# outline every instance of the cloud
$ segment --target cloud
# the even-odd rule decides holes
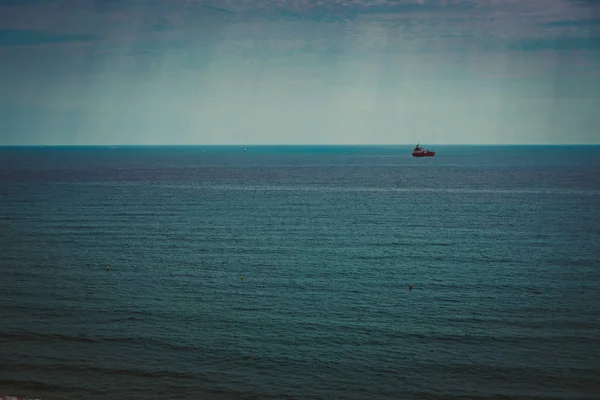
[[[77,40],[90,42],[92,46],[73,50],[73,58],[87,60],[88,66],[83,68],[82,61],[76,62],[81,71],[148,72],[203,69],[210,65],[233,63],[344,63],[359,59],[370,59],[380,63],[393,62],[400,55],[416,55],[455,72],[461,69],[472,73],[490,76],[492,66],[494,75],[501,76],[502,72],[495,64],[506,65],[507,75],[523,74],[532,65],[524,66],[518,53],[535,52],[541,58],[549,50],[556,52],[571,52],[577,50],[598,51],[598,46],[590,29],[557,22],[589,19],[589,8],[562,0],[534,0],[527,2],[512,0],[343,0],[251,0],[245,1],[231,0],[209,1],[204,0],[98,1],[85,0],[75,3],[63,0],[32,2],[21,6],[0,7],[0,25],[22,34],[3,38],[4,46],[32,43],[52,44],[53,48]],[[527,61],[536,65],[538,75],[554,67],[551,63]],[[40,34],[24,33],[33,32],[32,25],[52,34],[43,39]],[[49,63],[69,62],[69,54],[60,54],[61,59]],[[27,55],[21,51],[16,57],[26,59]]]
[[[98,36],[82,33],[78,33],[64,34],[33,30],[0,30],[0,46],[24,46],[50,44],[60,44],[76,42],[87,42],[101,40]]]
[[[78,131],[92,144],[98,135],[111,133],[111,141],[144,142],[143,132],[164,141],[163,132],[171,132],[174,140],[204,142],[248,142],[248,135],[255,135],[255,142],[277,142],[284,131],[285,141],[360,142],[398,140],[378,132],[396,132],[399,126],[411,135],[430,135],[429,142],[451,128],[464,133],[462,141],[473,141],[502,115],[517,141],[524,134],[532,141],[538,129],[546,129],[548,115],[564,116],[567,120],[591,118],[589,111],[600,92],[592,82],[599,74],[600,52],[590,3],[561,0],[165,0],[108,1],[104,0],[0,1],[0,112],[12,121],[9,126],[15,137],[28,130],[66,132],[81,141]],[[553,105],[553,98],[568,98],[570,117]],[[579,112],[576,103],[584,97],[588,102]],[[55,142],[74,140],[54,133]],[[27,110],[31,108],[36,117],[26,121]],[[127,138],[128,132],[137,132],[140,136]]]
[[[332,30],[339,29],[346,31],[339,23],[369,22],[378,23],[392,35],[405,32],[408,25],[421,26],[426,29],[414,33],[421,37],[439,37],[443,35],[455,35],[467,32],[476,37],[502,38],[508,35],[523,37],[537,37],[547,35],[552,25],[541,26],[541,24],[568,19],[576,21],[589,15],[589,9],[563,0],[534,0],[526,2],[513,0],[319,0],[249,0],[245,1],[233,0],[208,1],[204,0],[98,1],[82,0],[75,3],[65,0],[27,2],[9,7],[0,2],[0,25],[5,29],[31,30],[35,29],[67,33],[79,32],[107,36],[117,36],[133,32],[140,34],[159,31],[164,33],[176,31],[191,34],[199,31],[222,28],[233,23],[246,23],[274,21],[294,21],[332,23]]]
[[[202,5],[203,8],[214,11],[226,13],[233,14],[236,12],[225,8],[213,6],[211,5]]]
[[[525,39],[513,42],[509,48],[528,51],[534,51],[553,50],[558,52],[562,51],[585,50],[600,50],[600,38],[588,37],[574,37],[566,38],[532,39]]]
[[[158,17],[155,21],[152,26],[153,30],[158,31],[165,31],[174,29],[174,27],[173,23],[166,18],[164,17]]]
[[[596,27],[600,27],[600,19],[583,19],[579,20],[563,20],[549,21],[541,24],[550,27],[574,27],[583,28]]]
[[[24,5],[41,3],[51,1],[53,0],[1,0],[0,2],[0,6],[20,6]]]

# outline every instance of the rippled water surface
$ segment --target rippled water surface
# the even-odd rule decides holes
[[[439,146],[435,158],[411,158],[409,147],[247,147],[234,147],[0,148],[0,394],[62,400],[78,398],[127,399],[169,398],[186,399],[335,399],[421,399],[518,398],[593,399],[600,393],[600,166],[600,147],[481,147]]]

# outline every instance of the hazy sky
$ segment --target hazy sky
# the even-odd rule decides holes
[[[537,143],[600,143],[600,2],[593,0],[132,0],[0,0],[0,144],[348,144]]]

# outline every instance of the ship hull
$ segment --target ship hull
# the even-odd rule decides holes
[[[435,155],[435,152],[427,151],[429,152],[413,152],[412,155],[414,157],[430,157]]]

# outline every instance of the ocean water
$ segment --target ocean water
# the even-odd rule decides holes
[[[238,147],[96,147],[0,148],[0,396],[24,396],[48,399],[400,399],[598,399],[600,385],[600,147],[522,146],[438,146],[435,158],[411,158],[411,147],[255,147]]]

